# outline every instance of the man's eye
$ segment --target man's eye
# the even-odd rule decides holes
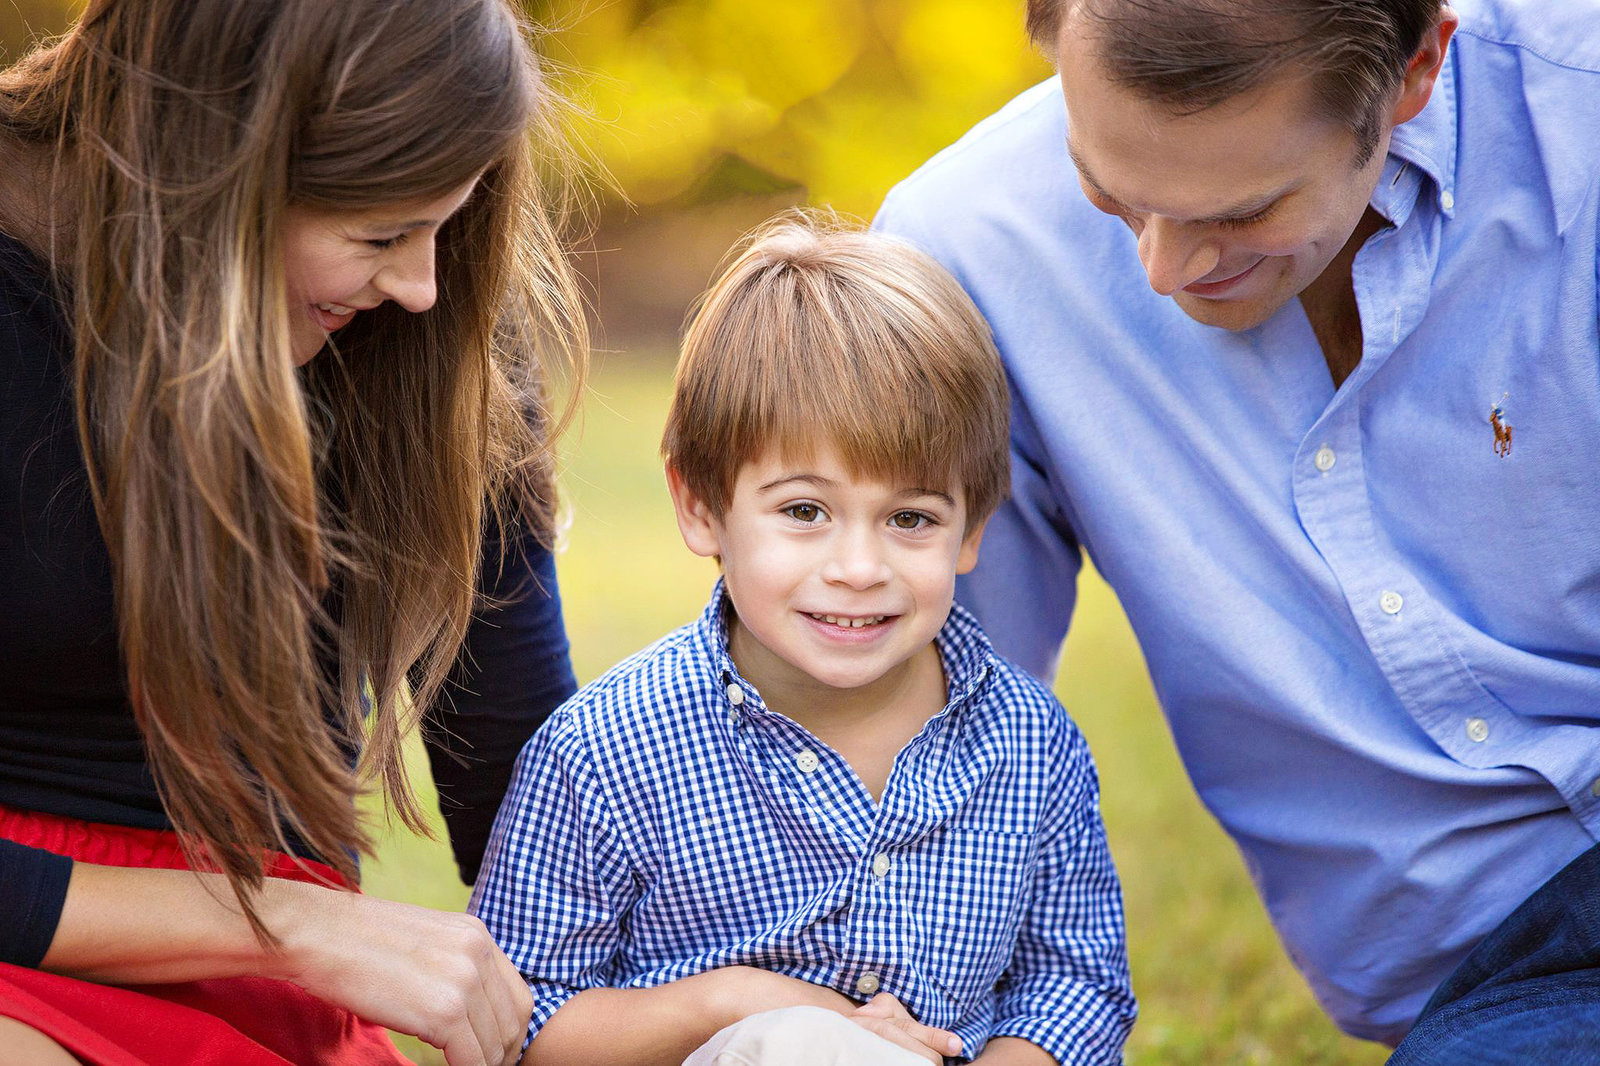
[[[802,503],[792,505],[784,509],[785,514],[799,522],[808,524],[816,522],[821,516],[820,508],[814,504]]]
[[[931,520],[926,514],[916,511],[907,510],[894,513],[889,522],[896,528],[903,530],[912,530],[920,528]]]
[[[1225,219],[1220,221],[1221,226],[1231,229],[1244,228],[1264,221],[1274,213],[1277,204],[1273,204],[1262,210],[1247,216]]]

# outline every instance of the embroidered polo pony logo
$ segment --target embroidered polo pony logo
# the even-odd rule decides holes
[[[1503,406],[1509,394],[1505,392],[1499,402],[1494,405],[1490,412],[1489,419],[1494,435],[1494,442],[1493,447],[1495,454],[1503,458],[1508,457],[1512,445],[1513,429],[1512,425],[1504,420],[1504,413]]]

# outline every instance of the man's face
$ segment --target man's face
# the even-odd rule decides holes
[[[1122,218],[1137,237],[1138,253],[1154,291],[1173,297],[1186,314],[1204,324],[1237,331],[1259,325],[1317,278],[1347,241],[1365,211],[1382,168],[1388,141],[1388,126],[1372,158],[1358,168],[1357,138],[1349,129],[1314,114],[1308,82],[1292,75],[1193,115],[1177,115],[1109,81],[1076,13],[1064,18],[1058,48],[1060,76],[1070,118],[1069,146],[1085,194],[1096,208]]]

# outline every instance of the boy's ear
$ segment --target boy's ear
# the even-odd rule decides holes
[[[978,561],[981,542],[988,519],[987,517],[971,528],[965,535],[959,551],[955,570],[956,574],[966,574],[973,570]]]
[[[690,489],[674,465],[669,461],[665,466],[666,479],[674,507],[677,523],[686,546],[697,555],[714,558],[721,554],[719,526],[708,505]]]

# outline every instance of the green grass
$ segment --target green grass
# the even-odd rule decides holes
[[[1111,591],[1094,573],[1085,573],[1057,689],[1089,739],[1101,772],[1105,820],[1125,893],[1133,974],[1142,1012],[1126,1055],[1132,1066],[1236,1063],[1364,1066],[1383,1062],[1385,1050],[1341,1036],[1321,1014],[1272,932],[1236,851],[1193,795],[1153,697],[1136,643]],[[656,455],[671,370],[666,361],[614,356],[596,366],[583,427],[568,443],[564,483],[573,519],[558,566],[578,677],[582,682],[699,612],[716,572],[711,564],[688,553],[678,537]],[[443,844],[394,834],[366,870],[365,887],[373,894],[444,908],[462,908],[467,897]],[[403,1039],[400,1046],[427,1066],[444,1061],[432,1050]],[[425,761],[412,761],[420,780],[426,780]]]

